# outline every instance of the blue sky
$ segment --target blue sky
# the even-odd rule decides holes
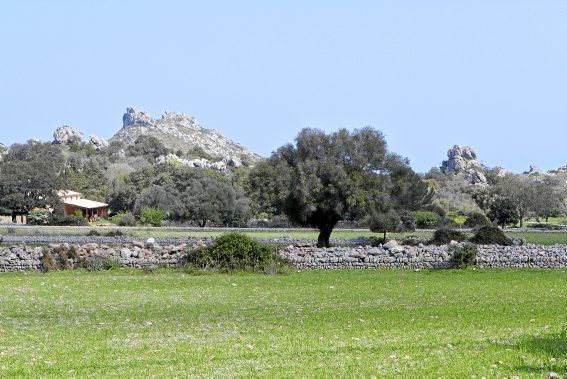
[[[138,106],[158,118],[164,110],[185,112],[196,116],[206,127],[214,128],[263,155],[292,140],[303,126],[317,127],[328,131],[371,125],[385,133],[390,149],[409,158],[415,170],[423,172],[440,163],[453,143],[473,146],[482,161],[489,166],[499,165],[522,172],[532,163],[549,170],[567,163],[567,1],[476,0],[416,1],[292,1],[16,1],[0,3],[0,142],[8,144],[34,138],[49,139],[55,127],[66,123],[87,133],[109,138],[121,127],[121,116],[128,105]]]

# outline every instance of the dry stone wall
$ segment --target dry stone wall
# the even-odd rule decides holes
[[[322,249],[310,247],[297,247],[289,246],[280,253],[289,260],[294,267],[301,269],[331,269],[354,268],[407,268],[420,269],[449,267],[452,256],[447,246],[402,246],[395,244],[376,247],[365,246],[353,247],[334,247]],[[542,246],[538,245],[506,246],[487,245],[479,247],[479,252],[477,256],[477,267],[484,268],[567,268],[567,245]]]
[[[68,268],[85,267],[85,263],[95,260],[111,259],[123,266],[135,268],[154,267],[178,267],[183,264],[187,251],[205,245],[207,241],[196,241],[192,243],[161,244],[152,239],[145,242],[137,241],[112,245],[101,243],[71,244],[67,243],[47,244],[40,246],[21,244],[0,247],[0,271],[43,270],[47,261],[53,265]],[[394,242],[378,247],[365,246],[351,247],[337,247],[322,249],[311,246],[289,246],[280,250],[280,254],[298,269],[389,268],[410,268],[414,269],[443,268],[450,266],[451,254],[446,246],[401,246]],[[542,246],[538,245],[510,246],[479,246],[479,253],[477,257],[477,268],[567,268],[567,245]]]

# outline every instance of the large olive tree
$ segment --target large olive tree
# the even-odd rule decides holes
[[[56,191],[64,187],[65,182],[62,175],[65,161],[60,148],[58,146],[45,143],[31,142],[24,144],[14,144],[0,164],[0,207],[10,210],[14,213],[27,213],[36,208],[52,207],[60,203]]]
[[[317,129],[306,128],[299,133],[294,144],[288,144],[279,148],[267,161],[257,164],[250,174],[250,182],[253,183],[251,195],[255,201],[260,201],[266,205],[272,204],[292,221],[301,225],[319,228],[318,247],[327,247],[333,229],[339,220],[347,218],[356,218],[365,214],[381,199],[395,200],[395,196],[390,196],[395,185],[391,176],[393,172],[399,172],[400,166],[407,166],[407,162],[396,155],[388,153],[387,146],[382,133],[368,126],[351,132],[345,129],[329,134]]]

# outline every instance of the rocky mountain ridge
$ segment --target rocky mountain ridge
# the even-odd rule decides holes
[[[174,151],[180,150],[186,152],[197,147],[209,155],[218,159],[227,161],[234,160],[254,162],[262,158],[258,155],[253,153],[244,146],[227,138],[216,130],[204,128],[194,117],[184,113],[166,112],[158,119],[154,119],[146,112],[129,106],[123,117],[123,127],[111,138],[110,142],[117,141],[130,146],[140,135],[150,135],[159,139],[165,146]]]
[[[472,185],[484,187],[489,185],[485,174],[489,170],[494,170],[497,176],[504,176],[513,172],[501,167],[490,168],[484,165],[478,160],[477,155],[471,147],[460,145],[454,145],[447,153],[448,159],[441,163],[440,169],[444,174],[454,173],[462,173],[466,180]],[[522,173],[522,175],[531,176],[553,176],[559,174],[567,173],[567,166],[561,167],[555,170],[545,171],[534,165],[530,165],[529,170]]]

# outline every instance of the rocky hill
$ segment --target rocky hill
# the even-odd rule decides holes
[[[462,173],[467,181],[472,184],[480,186],[486,186],[488,183],[484,173],[484,168],[477,158],[476,154],[471,147],[467,146],[454,145],[447,153],[448,159],[442,162],[441,167],[441,171],[445,173]]]
[[[126,145],[132,144],[140,135],[148,135],[158,138],[165,146],[174,151],[188,152],[196,148],[200,149],[210,156],[226,160],[236,159],[251,162],[257,161],[260,157],[249,150],[244,146],[225,137],[217,131],[205,128],[193,117],[184,113],[166,112],[158,119],[154,119],[146,112],[129,107],[123,117],[123,127],[111,138],[110,142],[119,141]]]

